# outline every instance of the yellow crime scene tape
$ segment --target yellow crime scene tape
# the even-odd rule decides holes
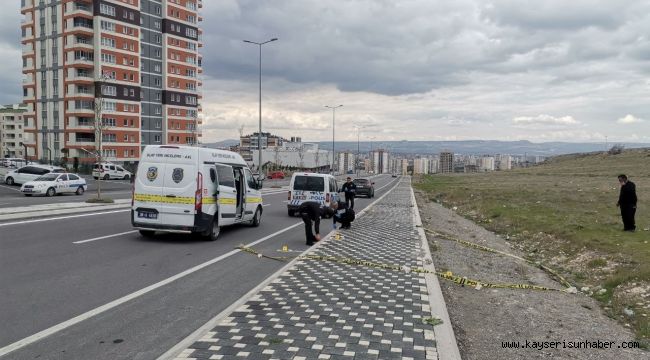
[[[464,277],[453,275],[451,271],[443,272],[435,272],[422,268],[380,263],[367,260],[363,260],[351,258],[345,258],[332,256],[312,255],[305,255],[281,257],[269,256],[257,251],[253,248],[240,245],[237,249],[256,256],[259,258],[266,258],[284,262],[291,259],[296,259],[333,262],[350,265],[354,265],[372,268],[410,273],[423,274],[434,274],[446,280],[451,281],[462,286],[471,286],[478,290],[482,288],[524,289],[544,291],[552,291],[574,293],[576,288],[571,287],[564,289],[558,289],[528,284],[490,283]]]
[[[563,277],[555,271],[544,265],[528,259],[523,258],[519,256],[502,251],[491,248],[471,242],[460,239],[448,234],[439,232],[424,228],[424,231],[432,235],[446,240],[453,241],[462,245],[468,247],[487,252],[498,254],[520,260],[540,268],[541,269],[557,279],[561,284],[567,288],[572,288],[572,285]]]

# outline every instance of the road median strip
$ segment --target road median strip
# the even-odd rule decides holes
[[[0,209],[0,221],[54,215],[69,214],[74,213],[87,212],[97,210],[103,210],[129,208],[131,203],[131,199],[119,199],[110,204],[96,203],[75,202],[65,203],[56,203],[18,207],[4,208]]]

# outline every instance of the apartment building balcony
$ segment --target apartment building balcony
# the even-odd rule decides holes
[[[22,48],[22,55],[25,56],[34,55],[35,52],[34,51],[33,44],[29,43],[31,44],[24,44]],[[24,37],[23,39],[25,39]]]
[[[93,17],[93,8],[91,4],[89,3],[77,2],[73,2],[75,3],[68,3],[65,15],[83,15],[87,16],[91,18]]]
[[[31,9],[33,6],[33,0],[21,0],[21,12]]]
[[[91,20],[80,17],[76,17],[68,20],[68,32],[72,32],[81,33],[92,35],[94,34],[93,21]]]
[[[33,17],[30,13],[29,15],[25,14],[27,15],[22,19],[21,20],[21,26],[26,26],[34,24]],[[31,34],[30,35],[31,37]]]
[[[94,49],[92,36],[91,38],[85,38],[75,37],[73,40],[67,43],[66,44],[64,48],[67,50],[72,49],[83,49],[88,50],[92,52]]]
[[[71,60],[68,60],[67,64],[72,65],[78,66],[86,68],[90,68],[94,67],[94,61],[92,57],[74,56],[73,56]]]
[[[22,82],[24,87],[25,86],[34,85],[35,83],[34,77],[33,74],[30,73],[27,77],[27,75],[23,77]]]

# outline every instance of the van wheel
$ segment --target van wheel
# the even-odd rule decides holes
[[[215,214],[215,218],[214,220],[209,227],[209,228],[205,235],[205,239],[209,241],[216,241],[220,234],[220,226],[218,225],[218,221],[217,214]]]
[[[127,180],[127,182],[130,178],[130,177],[128,174],[124,176],[123,180]]]
[[[81,185],[80,188],[79,186],[75,193],[77,195],[83,195],[84,193],[84,189]]]
[[[50,187],[46,192],[46,196],[51,197],[56,195],[56,190],[54,188]]]
[[[150,238],[154,236],[155,235],[155,231],[147,230],[139,230],[139,232],[143,237]]]
[[[288,210],[288,216],[293,217],[295,216],[295,211],[293,210]]]
[[[33,194],[24,194],[24,196],[29,197],[33,196],[31,195]]]
[[[108,174],[106,174],[105,176],[104,174],[103,180],[109,180],[109,178],[110,178]]]
[[[10,186],[13,186],[14,184],[14,179],[11,177],[7,177],[5,181],[6,184]]]
[[[260,208],[258,207],[254,215],[254,216],[249,225],[253,227],[257,227],[260,225],[261,221],[262,212]]]

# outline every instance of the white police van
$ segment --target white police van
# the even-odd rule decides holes
[[[153,236],[156,231],[194,234],[203,236],[210,240],[216,240],[220,232],[220,227],[235,224],[247,224],[257,227],[261,222],[262,210],[261,182],[254,178],[246,163],[239,154],[228,151],[204,148],[182,146],[150,145],[145,147],[135,177],[133,191],[131,216],[133,227],[139,230],[143,236]]]
[[[292,176],[289,187],[287,208],[289,216],[294,216],[300,205],[306,201],[315,201],[325,205],[329,205],[331,201],[339,201],[338,189],[339,189],[337,181],[335,177],[329,174],[295,172]]]

